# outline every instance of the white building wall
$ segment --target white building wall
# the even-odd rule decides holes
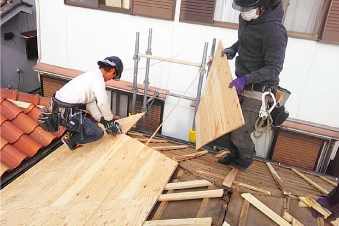
[[[58,66],[85,71],[89,70],[97,66],[97,61],[111,55],[118,55],[122,60],[125,68],[122,79],[132,82],[134,62],[133,57],[135,48],[136,32],[140,32],[140,42],[139,53],[145,53],[147,48],[149,28],[152,28],[152,55],[200,63],[202,58],[205,41],[209,43],[208,56],[213,38],[222,41],[225,47],[232,45],[237,39],[237,30],[184,23],[179,21],[180,0],[176,4],[176,10],[175,21],[162,20],[64,5],[64,1],[40,1],[40,9],[41,15],[40,24],[41,62]],[[300,119],[335,127],[339,127],[339,93],[336,87],[339,82],[339,45],[320,43],[320,42],[301,39],[289,38],[284,69],[281,75],[281,86],[290,90],[292,94],[286,105],[291,118]],[[198,73],[198,68],[194,67],[151,60],[150,75],[150,85],[169,90],[173,93],[183,94]],[[162,134],[188,141],[188,131],[192,124],[194,109],[190,107],[190,101],[182,100],[163,125]],[[165,101],[164,120],[179,98],[169,97]],[[138,78],[138,83],[144,83],[146,60],[142,58],[139,63]],[[187,96],[196,97],[198,78],[187,92]],[[234,60],[230,62],[231,71],[234,72]],[[261,151],[260,156],[265,156],[265,151]]]

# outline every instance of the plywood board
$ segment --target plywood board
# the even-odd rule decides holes
[[[1,190],[1,211],[2,225],[96,225],[142,225],[162,192],[172,174],[177,166],[177,162],[170,159],[124,134],[115,136],[106,135],[99,141],[86,145],[78,151],[71,151],[63,145],[7,186]],[[121,123],[123,128],[125,124],[122,119]]]
[[[221,57],[221,52],[224,48],[220,40],[209,72],[199,105],[195,120],[196,126],[196,149],[198,149],[223,135],[236,129],[244,125],[244,119],[235,87],[231,88],[228,88],[230,82],[233,80],[226,56]]]

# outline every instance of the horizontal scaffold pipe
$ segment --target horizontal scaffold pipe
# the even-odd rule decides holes
[[[200,67],[203,65],[200,63],[196,63],[192,62],[184,61],[173,59],[161,57],[145,54],[138,54],[139,57],[147,58],[152,59],[164,61],[167,61],[168,62],[182,64],[192,66]]]
[[[171,96],[180,98],[182,96],[180,95],[168,92],[160,91],[161,90],[156,90],[148,88],[148,91],[153,92],[157,92],[157,93]],[[190,101],[194,101],[197,99],[192,97],[187,96],[183,96],[183,99],[192,100]],[[133,85],[129,84],[125,84],[125,86],[129,87],[133,87]],[[144,87],[138,86],[137,85],[137,89],[141,89],[144,90]]]

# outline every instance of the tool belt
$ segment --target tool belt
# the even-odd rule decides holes
[[[59,125],[63,126],[69,130],[75,132],[82,133],[82,114],[86,109],[86,104],[72,104],[66,103],[56,99],[54,94],[48,106],[42,108],[39,116],[37,120],[40,126],[46,131],[51,132],[55,132],[59,130]],[[74,118],[74,116],[80,114],[80,120]]]
[[[270,90],[273,91],[275,89],[276,85],[267,85],[253,84],[249,84],[245,86],[244,90],[249,91],[263,92],[270,91]]]

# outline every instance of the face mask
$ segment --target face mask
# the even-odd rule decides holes
[[[252,10],[245,12],[241,12],[241,15],[243,19],[247,21],[251,21],[252,19],[256,19],[260,16],[256,14],[257,9],[252,9]]]

